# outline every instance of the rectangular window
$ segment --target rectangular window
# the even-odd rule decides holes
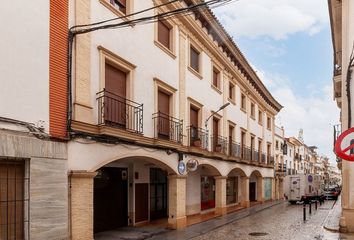
[[[279,143],[280,142],[276,141],[276,148],[278,151],[279,147]]]
[[[241,109],[246,110],[246,97],[242,92],[241,97]]]
[[[235,99],[235,88],[234,90],[235,87],[233,83],[231,82],[229,82],[229,99],[230,99],[234,101]]]
[[[200,52],[198,51],[191,45],[190,48],[190,67],[196,71],[199,72],[199,62]]]
[[[258,121],[260,125],[263,125],[263,115],[262,111],[259,110],[258,113]]]
[[[213,68],[213,80],[212,82],[213,86],[219,89],[220,89],[220,81],[219,77],[220,73],[218,70],[219,69]]]
[[[255,104],[253,103],[251,103],[251,117],[254,118],[255,118]]]
[[[109,0],[110,4],[112,4],[116,9],[125,14],[127,14],[127,0]]]
[[[270,131],[271,129],[271,118],[269,117],[267,117],[267,127]]]
[[[164,46],[170,50],[171,50],[171,43],[170,39],[171,27],[163,21],[159,20],[158,23],[158,42],[159,42]]]

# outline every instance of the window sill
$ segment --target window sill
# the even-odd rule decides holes
[[[154,39],[154,44],[167,54],[171,57],[171,58],[176,59],[176,56],[173,51],[168,48],[159,42],[155,40]]]
[[[256,121],[255,116],[250,115],[250,118],[254,120],[255,122],[255,119]]]
[[[271,128],[267,127],[267,130],[271,131]]]
[[[240,110],[241,108],[241,112],[242,111],[247,114],[247,113],[246,109],[245,109],[241,107]]]
[[[202,80],[203,78],[201,74],[192,68],[193,67],[188,66],[188,70],[191,72],[197,77]]]
[[[212,90],[213,89],[220,94],[222,94],[222,91],[214,85],[212,83],[211,85]]]
[[[229,103],[230,102],[234,105],[236,105],[236,103],[234,99],[228,98]]]
[[[126,14],[125,14],[119,10],[117,9],[108,2],[106,1],[108,0],[99,0],[99,2],[112,12],[116,15],[122,19],[120,20],[127,21],[132,20],[132,18],[130,17],[126,17]],[[135,24],[129,24],[132,28]]]
[[[263,126],[263,123],[262,122],[258,122],[259,125],[262,126]]]

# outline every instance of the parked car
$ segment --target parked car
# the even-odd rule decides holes
[[[330,186],[324,189],[324,195],[326,199],[332,199],[337,200],[340,193],[340,189],[338,187],[334,186]]]

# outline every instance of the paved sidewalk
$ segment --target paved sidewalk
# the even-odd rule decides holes
[[[324,224],[324,228],[331,231],[335,232],[339,232],[339,223],[341,215],[342,210],[341,203],[341,196],[339,196],[331,211],[330,212],[327,217]]]
[[[252,207],[243,209],[223,216],[212,219],[208,221],[193,225],[184,229],[180,230],[171,231],[153,236],[147,239],[152,240],[185,240],[193,238],[209,232],[213,230],[235,221],[269,208],[273,206],[285,202],[282,200],[277,201],[269,202],[263,204],[259,204]]]

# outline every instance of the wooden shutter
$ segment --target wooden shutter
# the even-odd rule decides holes
[[[170,102],[170,95],[169,95],[164,92],[160,91],[158,91],[158,111],[166,115],[169,115],[170,113],[170,106],[169,108]]]
[[[232,99],[233,99],[233,86],[230,82],[229,84],[229,98]]]
[[[126,117],[127,112],[126,95],[126,73],[118,69],[107,63],[105,65],[105,91],[106,89],[105,98],[105,111],[104,113],[106,122],[117,124],[123,127],[126,127],[127,115]]]
[[[169,139],[170,127],[170,123],[169,119],[170,109],[169,104],[170,106],[170,95],[166,94],[165,92],[159,91],[158,92],[158,110],[159,114],[158,123],[158,131],[159,137],[163,137]]]
[[[191,46],[190,49],[190,67],[191,67],[198,72],[199,72],[199,52]]]
[[[21,163],[1,163],[0,166],[0,239],[24,239],[24,165],[21,161]]]
[[[213,72],[213,84],[215,87],[219,87],[218,84],[218,75],[219,73],[214,67]]]
[[[198,127],[198,109],[196,109],[192,107],[190,109],[190,125],[196,127]]]
[[[105,65],[105,89],[110,92],[121,97],[126,98],[126,73],[118,69],[107,63]]]
[[[167,48],[170,49],[170,28],[164,23],[160,20],[158,22],[158,41]]]

